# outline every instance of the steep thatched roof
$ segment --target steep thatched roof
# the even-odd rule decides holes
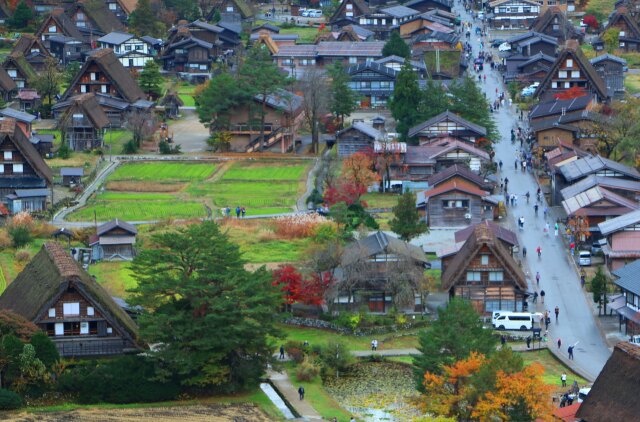
[[[11,78],[3,67],[0,67],[0,88],[4,91],[9,92],[17,90],[17,86],[14,80]]]
[[[32,48],[38,49],[40,53],[46,56],[50,56],[49,52],[46,48],[42,43],[40,39],[30,34],[22,34],[20,38],[14,46],[12,52],[19,52],[26,56],[31,53]]]
[[[6,289],[0,297],[0,309],[10,310],[32,321],[36,321],[44,315],[52,303],[71,286],[81,293],[94,304],[107,321],[126,337],[135,342],[137,337],[137,327],[135,323],[123,309],[117,305],[108,292],[93,279],[70,255],[60,243],[45,243],[42,248],[18,276]]]
[[[619,342],[615,347],[613,353],[598,376],[589,393],[581,405],[576,416],[587,422],[617,422],[638,420],[640,413],[640,402],[637,398],[640,376],[640,346],[625,342]]]
[[[110,11],[104,1],[87,0],[85,1],[77,2],[75,7],[81,9],[100,31],[106,34],[116,31],[126,32],[126,29],[122,23],[113,12]]]
[[[442,275],[442,287],[445,291],[451,289],[466,271],[469,264],[478,254],[482,248],[486,246],[492,253],[504,269],[506,273],[512,277],[516,286],[522,290],[527,290],[527,284],[525,276],[523,272],[509,252],[496,237],[496,233],[487,225],[483,224],[478,224],[457,253]]]
[[[162,106],[164,106],[172,104],[177,104],[179,107],[184,106],[184,103],[177,93],[177,92],[173,90],[169,90],[165,95],[160,101],[159,104]]]
[[[141,99],[146,99],[146,96],[130,73],[122,64],[111,49],[101,49],[94,52],[88,57],[80,71],[77,74],[60,100],[62,101],[66,100],[74,94],[74,87],[78,84],[80,79],[95,62],[104,74],[114,85],[119,93],[120,97],[131,103]]]
[[[13,65],[20,73],[24,75],[27,81],[32,81],[36,78],[37,74],[33,68],[29,63],[21,52],[17,51],[14,51],[8,55],[2,67],[6,69]]]
[[[394,254],[405,259],[424,263],[428,262],[425,254],[420,247],[416,246],[380,231],[378,231],[362,239],[353,242],[346,246],[341,261],[341,266],[347,266],[357,261],[374,255],[383,253]]]
[[[60,30],[62,35],[74,38],[78,40],[82,40],[82,35],[72,20],[65,14],[65,10],[61,8],[52,9],[50,16],[43,20],[42,24],[34,36],[40,38],[43,33],[47,32],[50,25],[52,19]]]
[[[71,103],[64,114],[60,121],[64,122],[70,117],[77,113],[82,114],[87,117],[92,126],[96,129],[102,129],[110,124],[110,122],[107,115],[99,105],[94,93],[85,93],[70,98]]]
[[[20,152],[27,161],[34,169],[38,176],[46,180],[50,185],[52,182],[52,174],[51,170],[44,160],[17,124],[15,119],[11,118],[5,118],[0,121],[0,145],[8,138]]]

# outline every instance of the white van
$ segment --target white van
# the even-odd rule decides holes
[[[323,10],[313,9],[309,11],[308,16],[308,17],[315,18],[322,17],[323,14],[322,11]]]
[[[580,266],[590,266],[592,262],[591,261],[591,256],[592,256],[590,251],[579,251],[579,258],[578,262]]]
[[[500,330],[530,330],[533,328],[534,318],[531,313],[521,312],[501,312],[493,321],[493,328]]]

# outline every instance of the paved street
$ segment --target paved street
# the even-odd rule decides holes
[[[517,231],[517,219],[522,215],[525,219],[525,230],[517,232],[521,247],[526,247],[528,251],[524,267],[529,273],[530,291],[544,289],[546,294],[545,304],[538,303],[535,310],[541,312],[547,309],[552,312],[557,305],[560,309],[559,320],[556,324],[552,315],[549,338],[553,345],[560,337],[563,343],[559,353],[566,357],[568,345],[576,344],[574,352],[575,359],[572,363],[579,369],[595,378],[605,364],[611,353],[606,344],[592,314],[590,305],[580,286],[579,279],[559,238],[554,238],[553,229],[554,222],[549,218],[551,232],[549,236],[544,235],[543,206],[540,207],[539,217],[535,216],[533,205],[538,187],[532,174],[514,170],[514,163],[519,144],[513,145],[510,141],[510,132],[516,125],[525,123],[519,122],[514,108],[509,108],[508,105],[499,109],[495,116],[496,123],[502,136],[501,140],[495,144],[496,162],[502,160],[504,164],[501,176],[509,179],[509,192],[519,195],[518,206],[508,209],[507,225],[513,230]],[[505,91],[500,74],[486,66],[487,81],[481,85],[490,103],[496,99],[496,87],[500,92]],[[470,17],[458,3],[456,8],[464,21],[471,21]],[[476,37],[471,37],[475,57],[479,53],[479,43]],[[540,271],[541,280],[539,289],[535,285],[535,272]],[[542,259],[539,260],[535,251],[539,245],[542,249]],[[527,192],[531,193],[531,203],[527,205],[524,196]]]

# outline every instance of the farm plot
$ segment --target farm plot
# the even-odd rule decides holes
[[[293,211],[297,199],[304,191],[304,180],[309,165],[266,161],[262,162],[236,162],[217,167],[212,164],[167,162],[159,163],[129,163],[121,165],[106,181],[106,190],[96,194],[86,206],[69,216],[70,221],[91,221],[95,218],[99,221],[107,221],[114,218],[136,221],[201,218],[206,217],[205,204],[215,210],[217,217],[221,215],[220,209],[227,207],[234,209],[238,206],[247,208],[247,215],[264,215]]]

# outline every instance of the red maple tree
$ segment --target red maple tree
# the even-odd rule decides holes
[[[566,90],[555,95],[555,99],[562,100],[566,100],[573,99],[581,97],[588,95],[586,91],[583,87],[574,86]]]
[[[324,302],[324,295],[334,279],[330,273],[321,273],[323,274],[313,273],[309,278],[305,278],[291,265],[284,265],[273,271],[273,278],[272,285],[281,287],[285,303],[288,307],[295,303],[319,306]]]
[[[291,265],[284,265],[273,271],[273,280],[272,285],[277,286],[281,286],[281,290],[283,293],[283,297],[286,304],[290,305],[298,301],[302,286],[303,279],[301,274]]]
[[[308,305],[313,305],[320,306],[324,301],[324,297],[327,290],[333,281],[332,275],[327,272],[321,273],[323,274],[313,273],[309,278],[304,280],[300,294],[299,302]]]

